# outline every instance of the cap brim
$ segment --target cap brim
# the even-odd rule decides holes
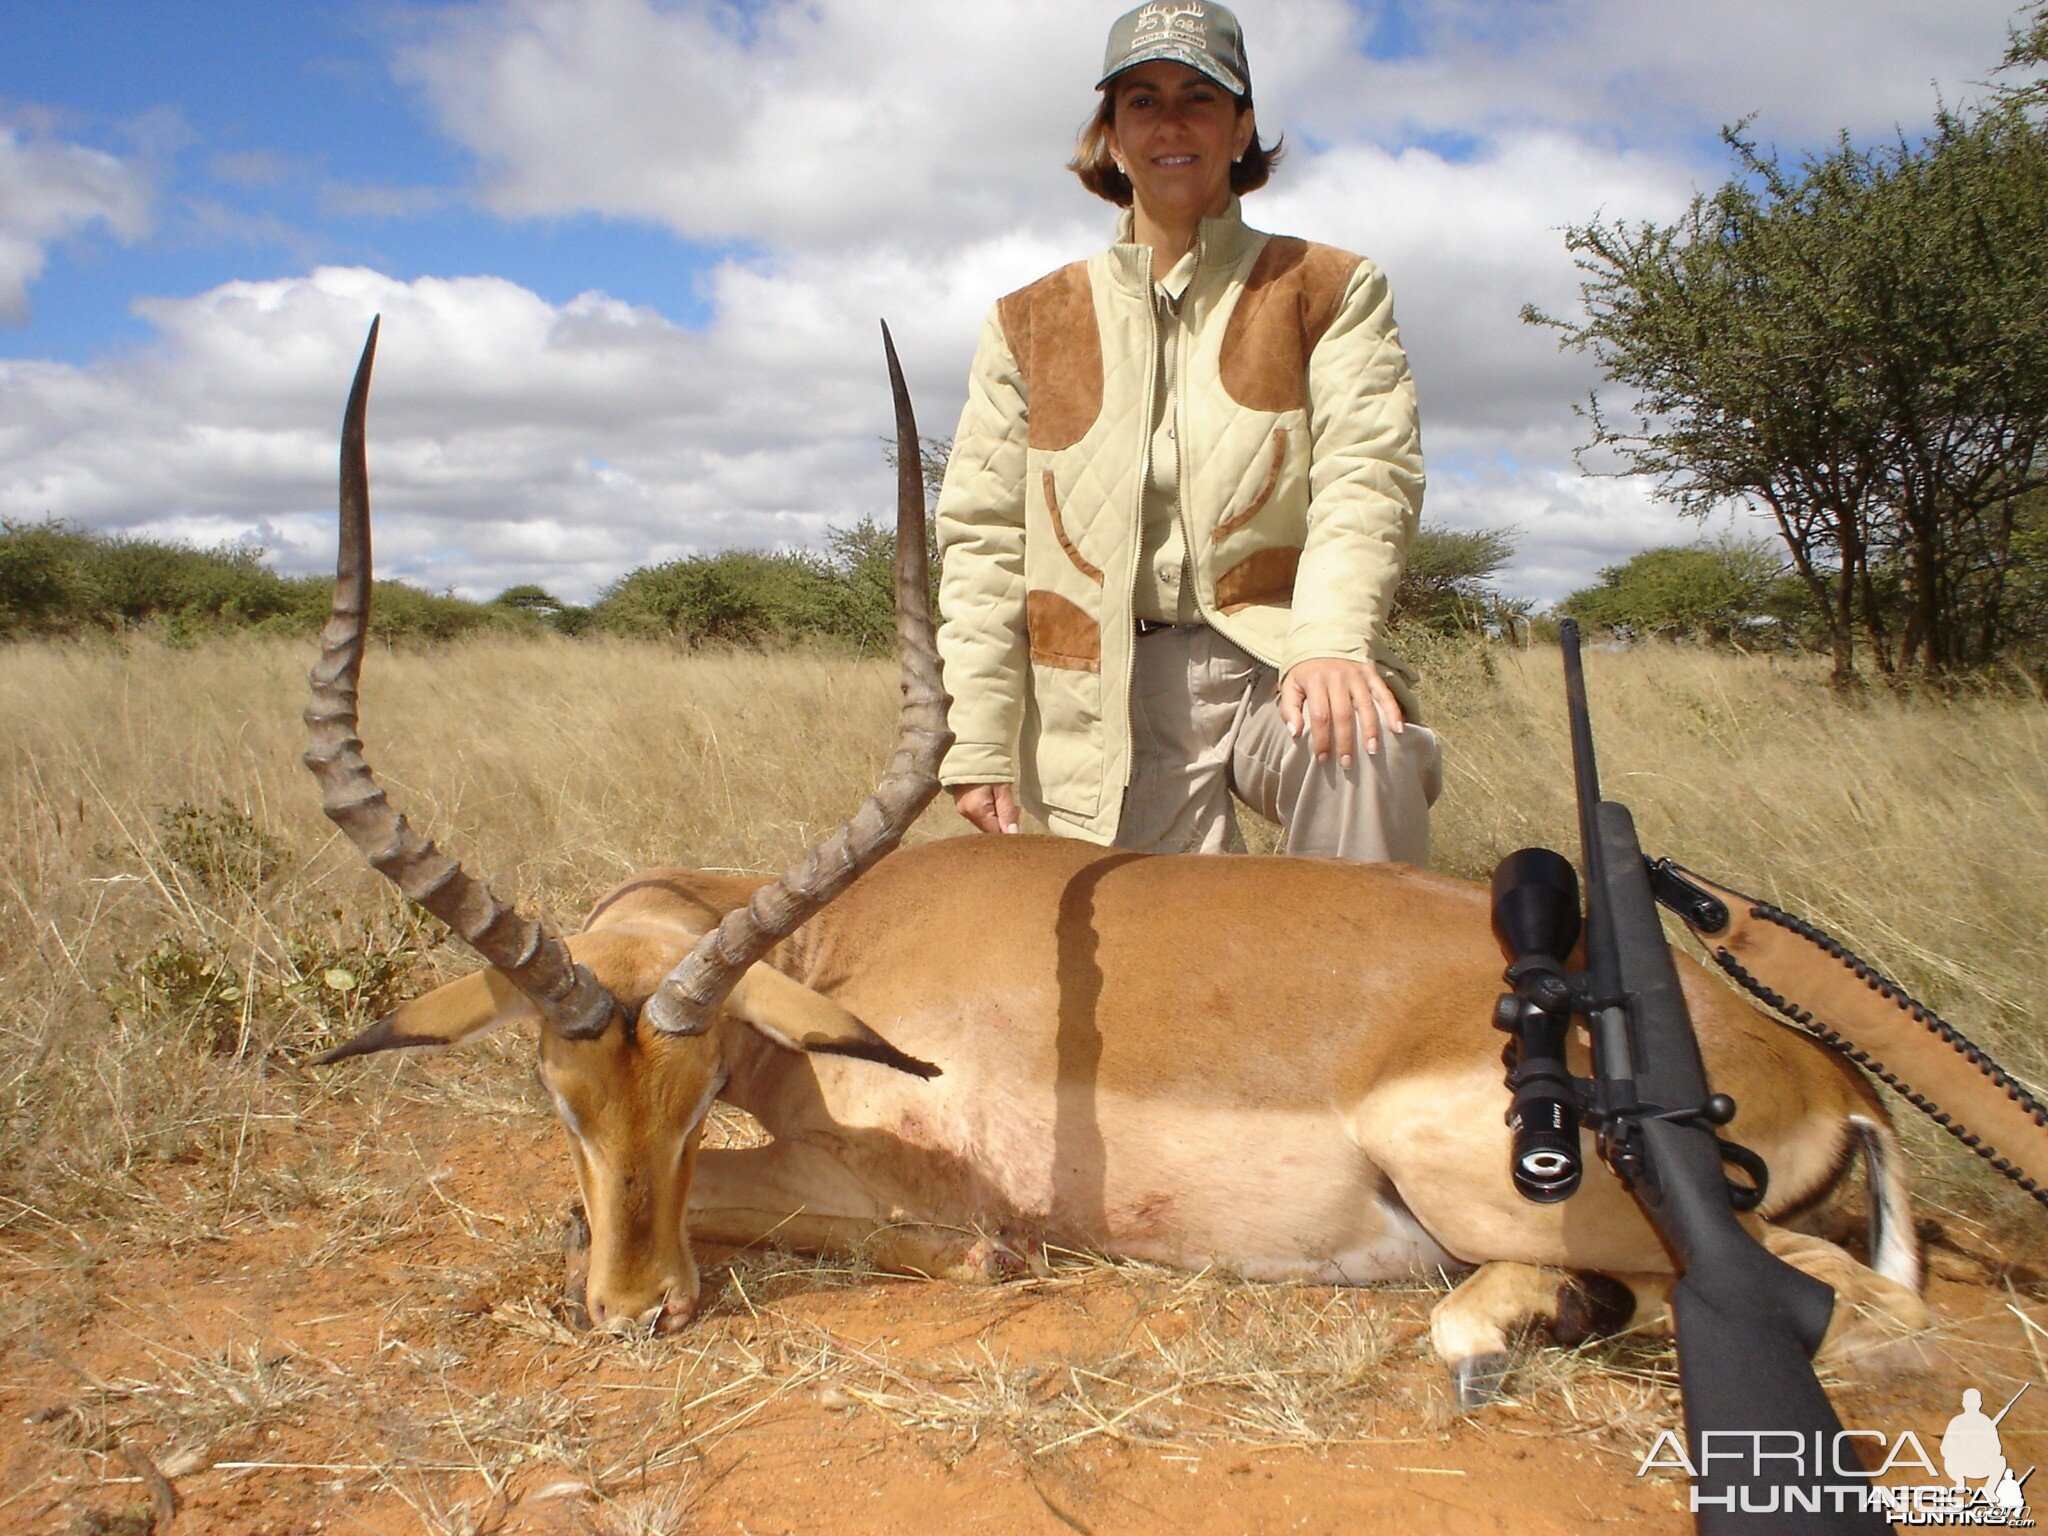
[[[1158,61],[1168,61],[1181,64],[1215,81],[1236,96],[1249,95],[1249,84],[1220,64],[1195,50],[1168,42],[1149,46],[1120,61],[1117,67],[1101,77],[1095,86],[1099,91],[1119,75],[1142,63]]]

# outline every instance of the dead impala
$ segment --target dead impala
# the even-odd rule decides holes
[[[566,1131],[588,1225],[587,1312],[598,1325],[683,1326],[700,1294],[691,1241],[864,1253],[883,1268],[957,1278],[994,1278],[1040,1241],[1261,1279],[1351,1284],[1473,1269],[1433,1313],[1433,1342],[1470,1400],[1496,1386],[1511,1334],[1532,1323],[1570,1340],[1661,1305],[1672,1263],[1635,1204],[1596,1158],[1570,1204],[1532,1205],[1511,1187],[1500,1035],[1488,1024],[1503,970],[1482,887],[1406,867],[1270,858],[1151,857],[1036,837],[944,839],[884,858],[934,792],[946,710],[926,605],[924,508],[910,404],[890,349],[900,454],[898,604],[905,677],[900,748],[882,785],[849,824],[775,881],[662,868],[620,884],[571,938],[505,905],[404,822],[372,779],[355,732],[371,569],[364,431],[374,325],[344,418],[339,575],[307,716],[326,812],[411,899],[450,924],[489,966],[413,1000],[322,1059],[465,1042],[507,1022],[538,1025],[540,1076]],[[1769,1196],[1757,1218],[1772,1249],[1838,1288],[1832,1344],[1858,1325],[1905,1331],[1924,1322],[1901,1150],[1884,1107],[1858,1070],[1807,1036],[1763,1017],[1696,966],[1682,968],[1711,1080],[1741,1107],[1734,1132],[1770,1164]],[[1833,1194],[1861,1152],[1870,1182],[1871,1268],[1832,1243],[1779,1224]],[[772,1145],[698,1151],[706,1111],[720,1096],[759,1118]],[[1950,1087],[1949,1113],[1996,1115],[1994,1086]],[[2038,1139],[2028,1171],[2048,1182]],[[1902,1048],[1890,1070],[1920,1069]]]

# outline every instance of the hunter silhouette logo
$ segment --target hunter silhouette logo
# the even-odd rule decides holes
[[[1200,3],[1166,5],[1155,0],[1141,11],[1137,20],[1134,42],[1144,42],[1162,33],[1179,40],[1186,40],[1198,46],[1205,46],[1207,18],[1204,8]]]
[[[1900,1526],[2032,1528],[2035,1524],[2024,1494],[2034,1469],[2019,1472],[2008,1463],[1998,1427],[2030,1388],[2024,1384],[1995,1416],[1984,1413],[1979,1389],[1966,1389],[1938,1444],[1939,1466],[1914,1430],[1892,1435],[1877,1429],[1843,1430],[1830,1438],[1775,1431],[1706,1431],[1692,1450],[1674,1430],[1661,1431],[1637,1468],[1638,1477],[1654,1470],[1683,1472],[1693,1483],[1690,1506],[1694,1513],[1710,1508],[1752,1514],[1874,1510]],[[1799,1486],[1743,1487],[1769,1466],[1792,1471]],[[1874,1479],[1895,1474],[1906,1480],[1881,1487]],[[1702,1476],[1726,1492],[1702,1491]]]
[[[1962,1394],[1962,1411],[1951,1419],[1939,1446],[1944,1467],[1956,1493],[1964,1492],[1966,1483],[1973,1483],[1993,1507],[2025,1516],[2024,1484],[2033,1472],[2017,1477],[2004,1456],[1997,1427],[2028,1387],[2023,1385],[1995,1418],[1981,1412],[1981,1393],[1973,1387]]]

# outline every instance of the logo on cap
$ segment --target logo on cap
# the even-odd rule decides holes
[[[1194,3],[1168,5],[1153,0],[1138,12],[1132,46],[1152,39],[1153,35],[1164,33],[1176,39],[1183,39],[1206,49],[1206,12],[1199,0]]]

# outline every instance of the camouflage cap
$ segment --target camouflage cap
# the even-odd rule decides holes
[[[1113,77],[1136,64],[1157,60],[1175,61],[1212,79],[1236,96],[1250,95],[1249,73],[1239,21],[1228,8],[1202,0],[1152,0],[1117,19],[1110,31],[1103,71],[1096,88],[1105,87]]]

